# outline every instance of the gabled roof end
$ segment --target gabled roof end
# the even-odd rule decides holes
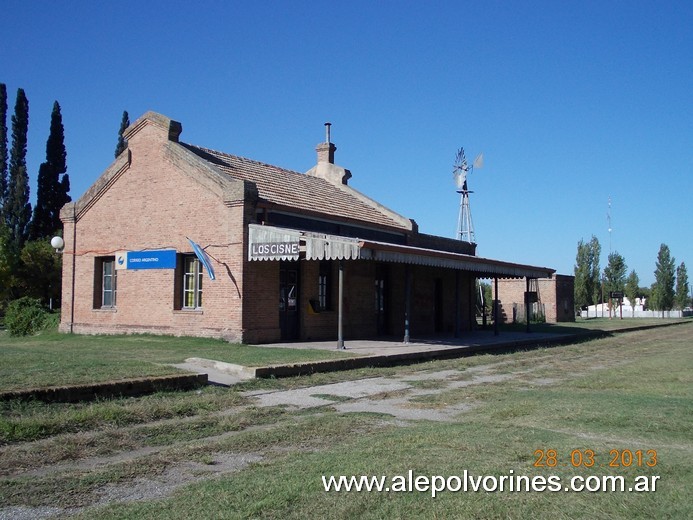
[[[171,119],[163,115],[153,111],[148,111],[128,127],[123,134],[124,139],[129,140],[144,127],[148,125],[152,125],[161,129],[165,134],[167,139],[174,142],[178,142],[180,134],[182,133],[182,126],[180,122]]]

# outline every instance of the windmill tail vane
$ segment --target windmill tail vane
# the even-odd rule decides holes
[[[482,168],[483,166],[484,160],[483,153],[479,153],[475,159],[473,164],[473,168]]]

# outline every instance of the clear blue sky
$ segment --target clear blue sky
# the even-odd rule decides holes
[[[422,232],[454,237],[459,200],[451,177],[455,152],[462,145],[470,158],[483,151],[486,164],[470,176],[471,204],[480,256],[552,267],[560,273],[572,274],[578,240],[597,236],[603,246],[602,268],[609,250],[607,203],[612,200],[611,248],[622,254],[646,286],[652,282],[659,245],[666,242],[677,262],[693,268],[691,201],[693,194],[693,1],[415,1],[284,2],[68,1],[4,0],[0,28],[0,79],[8,88],[8,112],[12,115],[17,87],[24,87],[30,104],[29,165],[33,200],[37,170],[44,157],[53,100],[61,103],[73,200],[82,194],[112,161],[121,115],[127,109],[132,121],[150,109],[182,122],[181,140],[299,171],[307,171],[315,162],[314,146],[324,138],[324,121],[332,122],[332,139],[337,146],[336,163],[353,171],[352,186],[398,212],[416,220]]]

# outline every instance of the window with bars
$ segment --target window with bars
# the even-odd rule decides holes
[[[331,262],[327,261],[322,261],[320,264],[320,269],[318,279],[318,297],[319,307],[321,311],[331,310]]]

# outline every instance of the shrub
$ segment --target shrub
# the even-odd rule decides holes
[[[31,335],[41,330],[45,327],[49,314],[45,308],[41,305],[40,300],[28,297],[23,297],[12,302],[8,305],[5,317],[5,325],[11,336],[22,336]]]

